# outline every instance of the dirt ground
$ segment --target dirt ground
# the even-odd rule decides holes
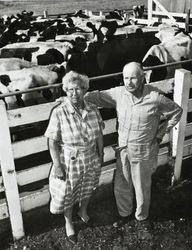
[[[146,232],[141,228],[136,220],[130,221],[122,227],[117,229],[113,228],[112,224],[118,216],[112,190],[112,185],[102,188],[102,194],[98,196],[95,192],[94,202],[91,202],[89,208],[89,214],[94,221],[93,227],[88,226],[79,220],[76,214],[77,206],[74,210],[74,221],[76,230],[78,233],[78,242],[74,247],[67,242],[65,234],[64,221],[62,215],[55,216],[50,214],[47,206],[24,215],[24,222],[26,233],[26,237],[14,244],[13,243],[10,233],[1,236],[0,240],[1,244],[0,249],[5,250],[19,249],[20,250],[78,250],[141,250],[192,250],[192,178],[191,159],[183,162],[182,181],[173,187],[170,186],[170,177],[171,169],[167,166],[161,167],[154,176],[152,188],[152,197],[150,215],[153,227],[151,232]]]

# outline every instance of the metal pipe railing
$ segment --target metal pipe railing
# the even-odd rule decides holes
[[[16,91],[5,94],[0,94],[0,98],[2,98],[15,95],[27,93],[43,90],[52,88],[52,89],[61,87],[62,85],[62,83],[57,83],[59,84],[50,85],[39,87],[34,88],[22,91]],[[175,66],[181,64],[192,63],[192,59],[189,59],[187,60],[176,62],[169,63],[155,66],[148,67],[144,67],[144,71],[151,70],[155,69],[168,67]],[[100,76],[92,77],[91,76],[90,81],[96,81],[108,78],[116,77],[117,76],[121,76],[122,74],[122,72],[116,72],[118,73],[114,73]]]

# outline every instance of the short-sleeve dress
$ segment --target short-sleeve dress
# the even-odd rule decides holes
[[[100,113],[96,106],[90,103],[86,102],[85,103],[83,111],[81,115],[75,109],[67,97],[65,97],[60,105],[53,109],[47,129],[45,133],[45,136],[53,140],[57,141],[60,146],[60,161],[66,172],[66,181],[56,178],[54,164],[52,167],[49,178],[49,188],[51,196],[50,209],[51,213],[55,214],[59,214],[64,212],[76,203],[81,204],[82,200],[90,197],[93,190],[97,187],[101,170],[101,166],[96,147],[96,140],[104,126]]]

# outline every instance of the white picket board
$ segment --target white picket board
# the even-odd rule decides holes
[[[49,103],[37,105],[36,105],[28,107],[10,110],[7,111],[9,126],[9,127],[13,127],[20,126],[37,122],[48,120],[50,116],[52,109],[59,103],[53,102]]]
[[[11,224],[13,236],[14,239],[18,239],[22,238],[25,234],[24,232],[23,221],[21,212],[21,208],[19,200],[19,195],[16,176],[15,168],[12,149],[11,142],[10,134],[8,125],[7,114],[6,110],[5,105],[2,100],[1,102],[0,100],[0,112],[1,116],[0,131],[0,154],[1,168],[6,195],[7,205],[8,203]]]
[[[180,105],[183,109],[183,113],[181,119],[177,125],[173,128],[173,142],[172,151],[173,157],[177,158],[176,159],[175,161],[174,172],[174,181],[178,181],[180,179],[182,162],[183,156],[184,145],[185,133],[187,116],[188,106],[189,94],[191,79],[191,72],[184,69],[177,69],[175,72],[175,76],[174,97],[174,101]]]
[[[185,141],[183,151],[183,157],[187,157],[192,156],[192,139],[188,139],[190,140]]]
[[[29,139],[16,142],[13,142],[12,145],[13,149],[14,159],[16,159],[29,155],[44,151],[48,149],[47,140],[47,138],[43,136],[39,136],[37,137],[29,138]],[[115,118],[108,120],[104,121],[105,125],[105,128],[103,132],[104,135],[110,134],[116,132],[116,118]]]
[[[174,84],[174,78],[170,78],[170,79],[163,80],[155,82],[147,83],[150,85],[156,88],[161,92],[166,93],[171,93],[173,92]]]
[[[49,172],[50,172],[51,164],[53,163],[47,163],[45,164],[44,164],[34,167],[23,170],[17,172],[17,177],[18,185],[21,186],[25,185],[42,180],[48,178]]]
[[[104,163],[105,163],[114,159],[115,159],[115,152],[112,147],[113,146],[106,146],[108,147],[104,147]]]
[[[189,136],[192,135],[192,121],[191,123],[187,123],[185,130],[185,136]]]
[[[48,149],[47,140],[47,138],[43,136],[37,136],[39,137],[28,138],[30,139],[14,142],[12,143],[14,159],[16,159],[33,154],[37,153],[42,152]]]
[[[116,118],[112,118],[114,119],[104,120],[105,126],[104,130],[103,131],[103,135],[107,135],[113,133],[115,133],[117,131],[116,126]]]
[[[32,209],[40,207],[45,205],[48,204],[50,198],[50,194],[48,188],[48,184],[41,189],[35,191],[22,193],[22,196],[20,198],[21,208],[22,212],[26,212],[31,210]]]
[[[154,17],[150,20],[149,20],[141,18],[136,19],[138,23],[139,24],[150,25],[156,22],[159,22],[159,18],[158,17]],[[172,21],[171,20],[166,18],[163,18],[161,19],[162,23],[166,23],[170,25],[172,24]],[[185,28],[185,23],[183,22],[177,22],[177,25],[181,28]]]
[[[49,103],[37,105],[36,105],[28,107],[10,110],[7,111],[9,126],[10,127],[20,126],[23,125],[37,122],[41,121],[48,120],[50,116],[50,113],[54,106],[58,105],[57,104],[56,102],[53,102]]]
[[[114,171],[116,168],[116,163],[117,162],[113,163],[107,166],[102,168],[102,172],[99,180],[99,185],[101,185],[99,186],[108,184],[112,183],[113,179]]]
[[[162,166],[168,163],[169,159],[168,154],[168,149],[166,148],[165,147],[162,151],[161,149],[158,155],[158,161],[157,166]]]
[[[186,18],[187,14],[188,13],[184,13],[172,12],[169,11],[170,15],[177,17],[181,17]],[[154,9],[153,14],[156,15],[161,16],[165,16],[165,14],[160,11],[155,11]],[[192,19],[192,14],[190,16]]]
[[[0,192],[3,192],[5,190],[3,182],[3,179],[1,175],[0,178]],[[0,167],[1,169],[1,165]]]
[[[188,104],[188,112],[192,112],[192,99],[189,99]]]
[[[9,215],[7,207],[6,200],[5,199],[1,199],[0,202],[0,220],[2,220],[9,217]]]
[[[149,25],[150,22],[151,23],[153,16],[153,0],[148,0],[148,21],[147,19]]]
[[[159,144],[162,145],[169,142],[170,140],[170,134],[168,133],[166,133],[162,139],[161,143]]]

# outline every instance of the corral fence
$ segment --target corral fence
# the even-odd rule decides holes
[[[175,24],[181,28],[185,28],[185,29],[188,33],[189,29],[190,23],[190,18],[192,17],[190,9],[191,9],[192,4],[191,0],[183,0],[185,1],[173,0],[168,1],[162,0],[148,0],[148,18],[146,22],[146,24],[150,24],[154,22],[159,22]],[[173,8],[175,11],[174,13],[172,10]]]
[[[0,188],[0,220],[10,219],[13,237],[16,240],[22,238],[25,234],[22,213],[48,204],[50,196],[48,189],[48,177],[51,166],[51,159],[48,151],[47,140],[43,135],[50,116],[51,111],[57,102],[46,103],[17,109],[7,110],[3,101],[1,99],[0,104],[1,123],[0,121],[0,161],[1,165]],[[158,166],[163,165],[168,163],[170,159],[169,152],[170,141],[172,145],[172,154],[171,158],[175,160],[174,176],[175,180],[179,180],[181,171],[181,166],[183,157],[189,157],[192,152],[192,139],[189,138],[192,134],[192,123],[186,123],[187,113],[192,111],[192,99],[189,99],[189,90],[192,86],[191,73],[183,69],[177,69],[174,78],[167,80],[153,83],[159,90],[165,93],[173,92],[175,102],[182,106],[184,111],[180,122],[169,135],[165,136],[160,146],[158,161]],[[103,185],[112,183],[114,171],[116,167],[116,160],[115,153],[112,146],[117,143],[116,120],[116,114],[113,109],[112,111],[101,109],[102,116],[105,123],[104,136],[104,162],[100,179],[100,185]],[[41,134],[34,135],[12,142],[11,137],[12,133],[21,127],[27,127],[32,124],[36,127],[42,123],[44,128]],[[115,75],[118,75],[123,73],[119,73]],[[105,76],[99,77],[104,78]]]

